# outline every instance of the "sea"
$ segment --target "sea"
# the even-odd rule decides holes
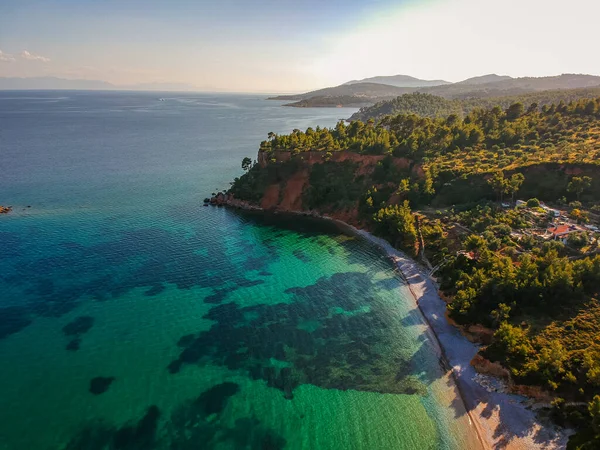
[[[0,91],[0,205],[12,206],[12,213],[0,215],[0,450],[99,449],[470,449],[479,445],[436,342],[407,287],[387,257],[369,243],[326,223],[287,217],[271,217],[203,205],[203,199],[224,188],[241,173],[241,158],[254,157],[268,132],[286,133],[298,128],[333,126],[356,111],[348,108],[289,108],[258,95],[136,92]]]

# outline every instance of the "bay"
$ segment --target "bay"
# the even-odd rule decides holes
[[[285,133],[297,128],[332,126],[355,109],[291,109],[257,95],[162,93],[29,91],[0,93],[0,204],[13,206],[13,212],[0,218],[0,449],[260,449],[476,449],[477,441],[446,369],[441,364],[435,341],[403,282],[385,256],[369,244],[324,224],[299,220],[277,221],[202,204],[203,197],[223,188],[241,172],[241,158],[254,155],[268,132]]]

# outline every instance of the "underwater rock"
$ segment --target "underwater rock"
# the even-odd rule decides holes
[[[157,448],[157,441],[156,436],[160,415],[160,410],[155,405],[151,405],[148,409],[143,417],[136,423],[129,422],[118,428],[101,421],[94,421],[89,423],[75,436],[70,441],[64,448],[66,450],[104,450],[108,449],[117,450],[149,450]]]
[[[90,385],[89,390],[92,394],[97,395],[104,393],[110,386],[116,378],[114,377],[104,377],[100,376],[94,378],[90,381]]]
[[[73,337],[66,346],[66,351],[75,351],[79,350],[81,343],[81,336],[86,333],[90,330],[94,323],[94,318],[90,316],[80,316],[75,319],[64,326],[62,330],[65,336]]]
[[[15,306],[12,307],[0,308],[0,339],[4,339],[10,335],[20,331],[32,323],[26,308]]]
[[[202,393],[194,403],[203,409],[204,413],[208,416],[212,414],[220,414],[225,407],[229,398],[236,394],[239,390],[239,386],[237,383],[229,382],[225,382],[214,386]]]
[[[77,338],[70,340],[69,342],[66,346],[66,350],[71,351],[75,351],[79,350],[81,342],[81,339]]]
[[[94,318],[90,316],[80,316],[73,320],[63,327],[63,333],[67,336],[78,336],[86,333],[90,330],[94,323]]]
[[[149,449],[153,448],[158,422],[160,415],[160,411],[157,406],[153,405],[148,408],[143,418],[134,426],[127,426],[120,429],[116,432],[113,438],[113,444],[112,448],[117,449]]]

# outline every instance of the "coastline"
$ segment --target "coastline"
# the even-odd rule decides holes
[[[392,259],[403,276],[411,293],[437,340],[443,355],[450,367],[459,392],[484,448],[520,449],[562,449],[566,447],[568,436],[555,426],[543,424],[532,410],[525,404],[526,398],[518,395],[501,392],[490,391],[476,381],[477,372],[470,363],[478,351],[478,345],[471,342],[462,335],[459,329],[450,324],[446,319],[446,303],[439,297],[437,287],[422,271],[416,262],[394,248],[386,241],[362,230],[355,229],[357,234],[382,249]]]
[[[340,220],[313,212],[295,211],[275,211],[274,214],[286,214],[306,216],[331,222],[378,247],[391,259],[405,281],[418,308],[427,323],[442,358],[444,358],[463,404],[483,448],[490,449],[524,450],[535,449],[565,449],[568,439],[567,433],[552,424],[546,424],[541,422],[534,411],[526,404],[527,398],[522,396],[488,389],[477,381],[477,373],[471,362],[479,350],[479,346],[471,342],[454,326],[446,318],[446,304],[439,296],[437,287],[431,279],[423,272],[418,263],[395,248],[385,240]],[[267,211],[259,207],[239,200],[227,199],[224,204],[234,208],[263,213]]]

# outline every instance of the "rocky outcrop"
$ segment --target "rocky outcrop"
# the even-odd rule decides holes
[[[0,214],[7,214],[12,211],[12,207],[11,206],[5,207],[0,205]]]
[[[231,195],[220,192],[215,195],[213,195],[209,200],[210,205],[221,206],[226,205],[228,201],[230,196]],[[206,204],[206,199],[205,202]]]
[[[477,353],[470,363],[475,369],[479,373],[496,377],[504,380],[508,383],[510,383],[510,374],[508,370],[504,368],[501,364],[494,362],[489,361],[478,353]]]

